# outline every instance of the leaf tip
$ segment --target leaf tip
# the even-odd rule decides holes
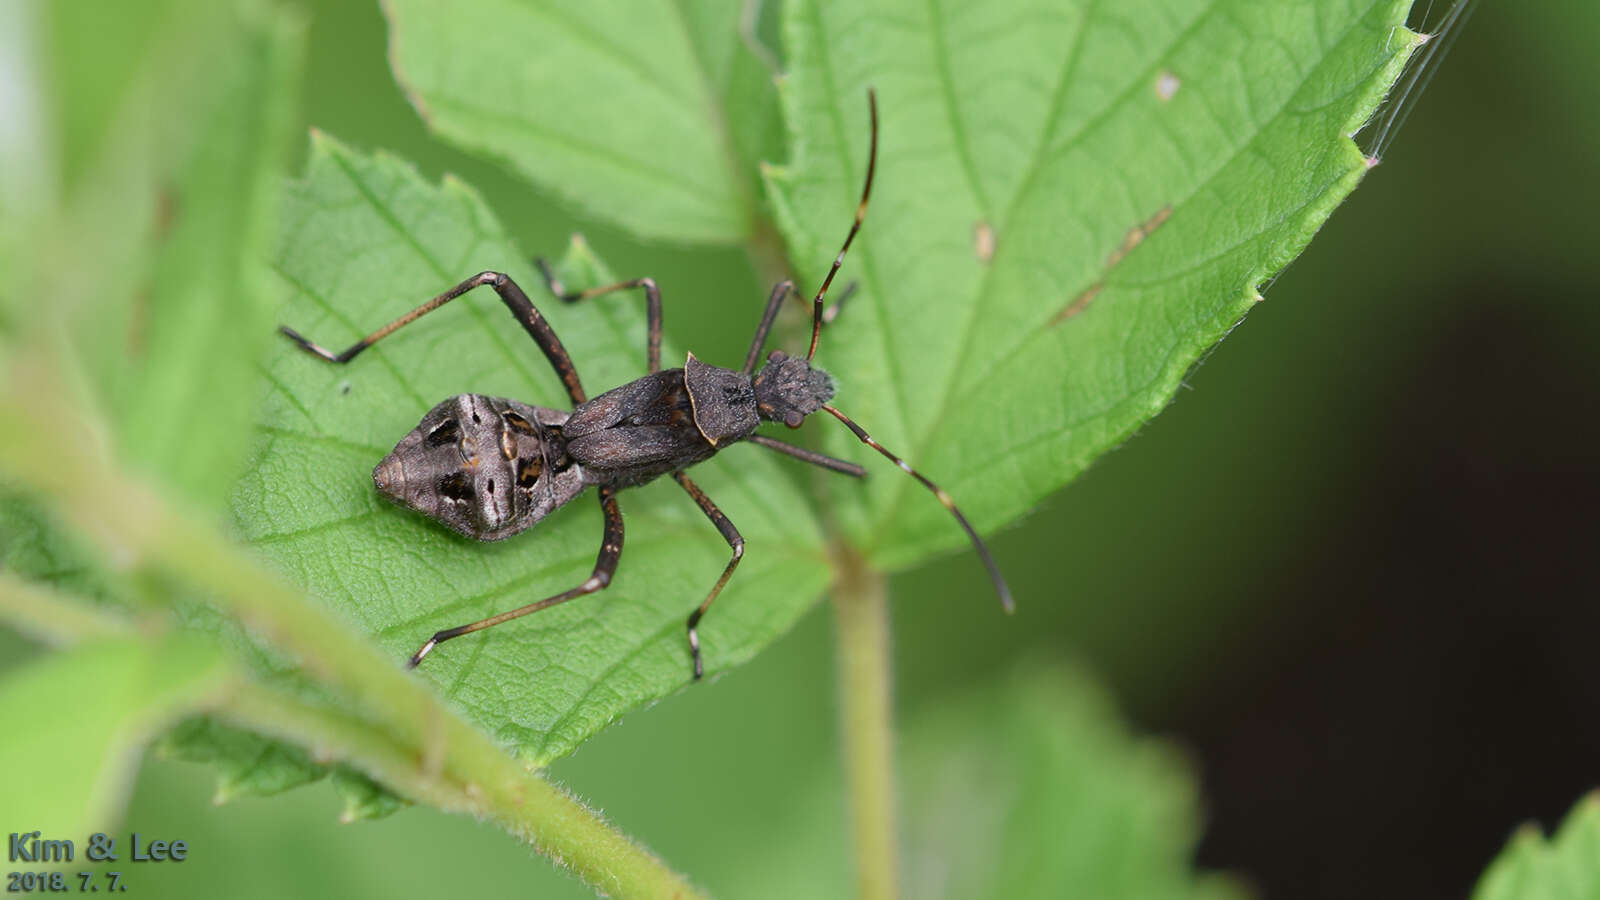
[[[401,61],[401,30],[398,16],[394,7],[394,0],[379,0],[380,11],[384,18],[388,29],[385,55],[396,85],[430,132],[434,132],[434,121],[430,111],[420,92],[408,76]]]

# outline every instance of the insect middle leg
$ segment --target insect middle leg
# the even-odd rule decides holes
[[[396,319],[337,354],[330,351],[304,337],[288,326],[280,326],[280,331],[309,353],[332,363],[347,363],[364,350],[403,327],[481,285],[490,285],[545,355],[561,380],[575,406],[583,403],[587,399],[578,374],[569,354],[547,321],[515,282],[502,272],[484,271],[470,278]]]
[[[687,620],[687,634],[693,662],[693,678],[698,681],[703,675],[703,664],[697,631],[698,623],[728,581],[742,559],[745,541],[731,521],[690,478],[679,471],[672,476],[689,494],[715,526],[732,549],[732,555],[722,574],[699,607],[690,614]]]
[[[617,488],[603,485],[599,490],[599,498],[604,514],[603,542],[591,576],[577,587],[525,606],[475,622],[437,632],[414,653],[406,666],[414,669],[439,643],[473,632],[480,631],[606,588],[610,583],[618,565],[624,537],[623,521],[616,499]]]
[[[653,279],[647,277],[634,279],[576,292],[568,292],[545,260],[541,258],[534,260],[552,293],[565,302],[571,303],[617,291],[643,287],[646,296],[648,329],[647,346],[647,363],[649,373],[660,372],[660,347],[662,332],[662,307],[659,289]]]
[[[808,463],[853,477],[862,478],[866,477],[866,470],[857,464],[825,455],[809,449],[773,439],[761,434],[752,434],[747,440],[751,443],[768,448]]]

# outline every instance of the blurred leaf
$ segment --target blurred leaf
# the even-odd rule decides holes
[[[1170,746],[1131,737],[1106,693],[1079,672],[1057,668],[1025,667],[1003,683],[939,707],[914,720],[902,739],[902,779],[905,802],[907,897],[1069,897],[1125,898],[1232,897],[1239,893],[1213,878],[1195,882],[1189,863],[1202,828],[1194,774]]]
[[[861,293],[822,340],[817,359],[840,380],[839,407],[948,490],[982,531],[1020,517],[1165,407],[1191,366],[1256,303],[1260,286],[1294,257],[1367,169],[1350,135],[1370,115],[1407,59],[1415,37],[1403,27],[1408,0],[1323,0],[1294,4],[1244,0],[1142,0],[1129,4],[898,2],[870,7],[827,0],[798,0],[784,5],[787,76],[781,93],[795,155],[768,180],[783,236],[806,284],[819,281],[851,222],[867,160],[867,90],[875,86],[882,114],[879,167],[868,222],[840,277],[860,281]],[[905,567],[964,540],[947,515],[916,482],[890,474],[833,489],[843,525],[882,567]],[[829,453],[869,457],[846,431],[826,422]]]
[[[369,471],[431,406],[451,395],[471,391],[560,408],[569,404],[543,356],[488,289],[481,289],[369,349],[348,367],[328,365],[281,341],[270,360],[260,448],[234,499],[242,534],[293,578],[339,606],[401,661],[437,630],[507,610],[580,584],[592,570],[601,530],[596,502],[585,496],[525,534],[494,544],[475,543],[380,499]],[[536,764],[561,756],[618,716],[687,684],[692,674],[683,625],[729,559],[726,543],[675,483],[667,480],[621,497],[629,531],[617,576],[609,590],[440,647],[419,670],[488,732]],[[483,268],[507,271],[539,303],[594,393],[643,373],[645,346],[641,298],[621,294],[570,307],[552,299],[524,255],[509,243],[481,199],[457,181],[434,187],[392,157],[364,157],[320,136],[314,143],[307,178],[288,193],[277,269],[292,292],[283,320],[321,344],[341,347]],[[709,671],[715,672],[749,658],[792,624],[822,590],[828,578],[821,536],[806,499],[779,467],[790,465],[755,447],[740,447],[695,470],[695,478],[747,536],[751,552],[699,631]],[[604,273],[580,242],[561,265],[562,271]],[[683,358],[668,348],[668,365]]]
[[[129,602],[124,585],[106,571],[102,561],[81,538],[52,519],[40,505],[20,492],[0,488],[0,571],[11,572],[48,583],[67,593],[101,602],[125,605]]]
[[[414,0],[385,0],[391,27],[390,54],[396,77],[431,128],[448,141],[504,159],[525,177],[587,210],[641,236],[675,241],[727,243],[750,237],[757,225],[756,163],[778,149],[780,138],[771,72],[754,54],[741,32],[742,0],[695,0],[679,3],[613,5],[554,1],[473,0],[445,6]]]
[[[1533,825],[1519,829],[1506,848],[1483,875],[1473,895],[1476,900],[1593,900],[1600,897],[1600,794],[1591,793],[1578,802],[1557,834],[1547,841]]]
[[[140,355],[139,372],[115,395],[126,450],[195,500],[222,501],[248,445],[257,363],[271,337],[274,304],[262,266],[274,236],[275,207],[292,114],[300,52],[299,28],[282,20],[258,21],[245,20],[221,57],[206,61],[204,80],[213,86],[208,105],[190,111],[202,136],[191,157],[162,187],[159,244],[145,307],[136,312],[135,351]]]
[[[57,341],[56,317],[66,322],[61,347],[81,401],[93,426],[59,431],[82,447],[125,456],[193,501],[216,503],[226,496],[249,444],[259,356],[273,336],[263,261],[274,232],[278,183],[294,109],[302,36],[298,20],[263,3],[169,0],[145,5],[48,4],[36,18],[56,99],[61,208],[33,230],[23,283],[50,284],[50,295],[21,294],[14,338],[25,345]],[[76,535],[19,493],[0,492],[0,560],[7,569],[98,601],[130,605],[155,593],[163,604],[196,607],[190,591],[119,559],[110,567]],[[256,781],[288,782],[286,772],[266,777],[272,762],[290,751],[272,743],[270,753],[257,746],[248,758],[222,761],[225,791],[248,770]]]
[[[341,768],[334,773],[333,783],[344,798],[345,805],[340,818],[343,823],[382,818],[407,807],[409,803],[384,787],[361,774],[347,768]]]
[[[177,716],[209,701],[225,684],[226,668],[216,650],[194,639],[173,637],[163,640],[113,639],[88,643],[11,671],[0,684],[0,716],[13,725],[0,742],[0,766],[7,772],[26,776],[7,778],[7,817],[30,830],[41,829],[44,838],[74,838],[108,827],[122,805],[144,741]]]
[[[118,449],[194,500],[216,502],[225,496],[247,444],[256,361],[269,336],[271,317],[259,270],[272,229],[275,176],[284,158],[300,53],[300,27],[288,17],[258,4],[171,0],[110,20],[96,4],[50,4],[40,18],[63,103],[59,152],[64,192],[59,216],[37,224],[20,284],[50,285],[49,303],[34,291],[16,291],[16,321],[33,323],[25,341],[57,333],[37,326],[49,318],[65,320],[68,352],[82,373],[82,402],[106,411],[118,430]]]
[[[903,894],[920,898],[1036,898],[1093,897],[1099,900],[1177,898],[1220,900],[1244,895],[1232,882],[1212,876],[1195,877],[1190,861],[1202,827],[1193,773],[1169,745],[1131,736],[1105,693],[1079,670],[1035,664],[910,716],[899,737]],[[846,896],[851,892],[844,872],[818,863],[848,855],[836,825],[837,811],[827,802],[809,802],[739,870],[751,882],[726,891],[730,896],[797,897]],[[810,793],[821,801],[835,793],[838,777],[831,772],[821,779],[828,787]]]
[[[320,779],[329,773],[328,767],[312,761],[302,749],[216,721],[210,716],[200,716],[185,721],[162,738],[159,748],[163,755],[172,758],[211,764],[217,771],[217,782],[213,800],[220,803],[242,796],[270,796]]]

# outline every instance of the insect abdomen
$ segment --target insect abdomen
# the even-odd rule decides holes
[[[462,394],[436,405],[372,472],[378,492],[464,535],[483,541],[499,540],[523,531],[577,495],[585,487],[583,470],[567,454],[561,428],[568,414],[484,395]]]

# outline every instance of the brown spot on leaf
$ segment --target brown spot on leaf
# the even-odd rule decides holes
[[[1143,222],[1130,229],[1125,235],[1121,243],[1106,259],[1101,278],[1075,297],[1072,301],[1059,311],[1049,325],[1054,326],[1081,313],[1105,287],[1105,276],[1152,233],[1172,215],[1172,207],[1167,205]]]
[[[974,251],[979,263],[987,264],[991,261],[995,253],[996,241],[993,227],[986,221],[979,221],[974,228]]]
[[[1128,231],[1119,247],[1108,257],[1104,267],[1108,270],[1120,263],[1125,256],[1141,243],[1171,216],[1173,208],[1169,205],[1164,207],[1141,224],[1135,226]]]
[[[1057,325],[1064,321],[1073,317],[1084,311],[1103,288],[1103,284],[1097,282],[1074,298],[1069,304],[1059,311],[1050,323],[1051,327]]]

